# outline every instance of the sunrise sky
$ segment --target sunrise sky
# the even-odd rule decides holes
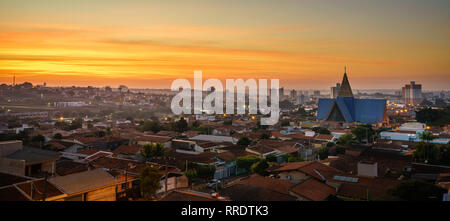
[[[175,78],[193,78],[193,70],[203,70],[203,78],[279,78],[282,87],[299,89],[327,89],[341,80],[344,64],[348,66],[349,81],[354,89],[399,89],[406,83],[413,80],[422,84],[424,89],[450,90],[450,1],[446,0],[362,0],[266,1],[262,0],[192,1],[167,1],[65,0],[0,0],[0,83],[11,84],[14,73],[18,83],[28,81],[38,85],[45,82],[50,86],[117,86],[122,84],[135,88],[168,88]]]

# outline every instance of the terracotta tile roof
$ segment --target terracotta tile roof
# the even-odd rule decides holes
[[[319,134],[315,137],[313,138],[317,140],[322,140],[329,141],[333,140],[334,136],[335,135],[327,134]]]
[[[298,162],[286,163],[279,165],[281,166],[275,169],[270,171],[271,172],[277,172],[288,171],[297,170],[304,166],[309,164],[313,162],[311,161],[305,161],[301,162]]]
[[[141,146],[137,145],[121,145],[112,152],[117,155],[117,154],[134,155],[140,152]]]
[[[252,151],[253,151],[260,154],[264,154],[269,153],[274,151],[274,149],[267,146],[261,145],[253,145],[255,146],[248,147],[245,149]]]
[[[232,200],[241,201],[293,201],[297,199],[293,196],[289,195],[289,190],[294,184],[289,182],[273,178],[265,177],[255,174],[254,174],[249,177],[244,178],[234,182],[230,184],[225,188],[219,191],[220,195],[227,196]]]
[[[319,162],[315,161],[305,161],[301,162],[297,162],[281,164],[279,168],[274,168],[267,171],[272,172],[294,171],[299,171],[304,173],[317,179],[323,181],[325,177],[325,179],[329,179],[333,177],[335,175],[343,174],[343,172],[331,167]]]
[[[108,156],[112,156],[114,154],[111,152],[104,151],[100,151],[98,152],[97,152],[85,158],[85,160],[91,161],[96,159]]]
[[[75,162],[69,159],[64,159],[56,162],[56,174],[60,176],[68,175],[70,174],[82,172],[86,171],[89,169],[89,165],[87,164],[86,164]]]
[[[311,178],[293,187],[291,190],[294,193],[301,196],[313,201],[321,201],[325,200],[331,195],[335,195],[336,193],[336,189],[328,185]]]
[[[103,150],[100,150],[102,149],[93,148],[90,148],[86,149],[78,150],[78,152],[76,152],[80,154],[91,155],[96,153]]]
[[[169,192],[166,196],[165,196],[158,201],[224,201],[221,199],[219,199],[211,196],[210,194],[184,190],[177,190]]]
[[[140,136],[135,138],[136,141],[144,141],[148,142],[163,143],[170,141],[173,138],[166,136],[148,135],[143,135],[145,136]]]
[[[299,171],[303,172],[319,180],[324,180],[324,178],[327,180],[332,178],[333,176],[343,174],[343,172],[336,169],[332,167],[328,166],[316,161],[313,161],[313,162],[304,166],[300,168],[299,167]]]
[[[104,157],[93,160],[89,163],[96,168],[100,168],[113,169],[124,171],[125,170],[130,173],[134,173],[136,174],[140,173],[142,169],[143,169],[147,166],[159,168],[161,174],[165,174],[165,167],[162,165],[157,164],[153,163],[143,163],[132,160],[118,158],[110,157]],[[168,172],[177,172],[180,170],[169,166],[168,168]]]
[[[78,193],[98,188],[112,185],[117,184],[117,181],[108,173],[102,169],[95,169],[78,173],[70,174],[71,175],[53,177],[49,179],[49,182],[56,186],[57,186],[65,191],[65,193],[70,194]]]

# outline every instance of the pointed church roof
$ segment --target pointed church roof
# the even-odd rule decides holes
[[[338,97],[353,97],[353,95],[347,76],[346,72],[345,70],[342,82],[338,93]]]

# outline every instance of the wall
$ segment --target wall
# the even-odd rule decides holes
[[[19,175],[25,176],[25,161],[23,160],[12,159],[4,158],[0,157],[0,171],[2,172]]]

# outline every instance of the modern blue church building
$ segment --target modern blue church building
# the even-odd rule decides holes
[[[345,72],[340,89],[336,98],[329,98],[319,99],[317,115],[317,120],[322,121],[328,121],[346,123],[374,124],[380,126],[384,124],[388,124],[389,118],[387,117],[386,106],[386,99],[355,99],[352,92],[346,73]]]

